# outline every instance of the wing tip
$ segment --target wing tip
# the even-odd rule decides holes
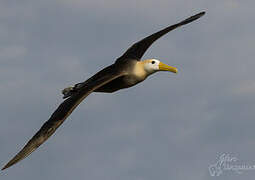
[[[2,171],[8,168],[9,167],[4,166],[1,170]]]
[[[207,13],[205,12],[207,11],[201,11],[203,12],[198,13],[198,15],[202,16]]]
[[[199,18],[205,15],[206,13],[206,11],[203,11],[197,14],[198,18]]]
[[[14,164],[11,164],[10,162],[6,164],[1,170],[2,171],[8,168]]]
[[[16,158],[18,157],[16,156],[12,159],[1,169],[2,171],[14,165],[15,164],[21,160]]]
[[[184,20],[177,24],[179,26],[187,24],[192,22],[198,19],[204,15],[205,15],[205,13],[207,12],[203,11],[190,17]]]
[[[25,158],[29,155],[36,149],[31,142],[32,141],[29,141],[22,150],[17,153],[5,166],[1,169],[2,171],[14,165],[19,162]]]
[[[200,17],[204,16],[206,12],[204,11],[203,11],[199,13],[195,15],[194,15],[187,19],[188,20],[193,21],[200,18]]]

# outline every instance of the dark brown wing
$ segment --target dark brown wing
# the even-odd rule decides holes
[[[181,26],[189,23],[199,18],[205,14],[205,12],[200,12],[200,13],[190,17],[176,24],[170,26],[149,36],[134,44],[119,58],[118,59],[117,61],[128,59],[135,59],[140,60],[146,51],[152,44],[154,42],[161,37],[170,31]]]
[[[106,68],[98,73],[92,77],[93,81],[92,80],[85,84],[80,90],[80,91],[75,94],[67,99],[62,103],[59,106],[51,116],[49,120],[43,124],[43,125],[40,129],[17,155],[3,167],[2,171],[3,170],[15,164],[23,159],[29,155],[35,150],[51,136],[56,130],[72,112],[80,103],[80,102],[96,89],[117,78],[123,75],[124,75],[124,73],[118,72],[113,65]]]

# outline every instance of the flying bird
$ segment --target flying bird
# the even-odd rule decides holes
[[[177,73],[177,68],[167,65],[163,63],[156,59],[152,59],[140,60],[148,48],[158,39],[170,31],[196,20],[205,14],[205,12],[201,12],[184,20],[176,24],[167,27],[135,43],[120,57],[111,65],[98,72],[94,75],[85,81],[77,84],[73,86],[66,88],[62,91],[64,100],[58,107],[51,116],[48,121],[45,122],[39,130],[27,143],[20,152],[3,167],[2,170],[6,169],[20,161],[25,158],[29,155],[48,139],[65,120],[81,102],[84,99],[93,92],[102,92],[111,93],[119,90],[124,88],[128,88],[137,84],[143,81],[150,75],[156,72],[161,71],[167,71]]]

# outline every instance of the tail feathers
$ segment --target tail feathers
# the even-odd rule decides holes
[[[63,90],[62,91],[63,96],[64,94],[63,99],[67,98],[71,96],[75,93],[82,87],[83,83],[80,83],[76,84],[74,86],[70,86],[66,88]]]
[[[63,98],[64,99],[72,95],[72,90],[73,92],[74,87],[70,86],[71,87],[68,87],[62,90],[62,94],[64,95]]]

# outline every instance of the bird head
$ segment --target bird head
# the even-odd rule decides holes
[[[156,59],[148,59],[143,61],[144,69],[148,74],[150,74],[154,73],[158,71],[167,71],[175,73],[179,72],[178,71],[178,69],[176,68],[165,64]]]

